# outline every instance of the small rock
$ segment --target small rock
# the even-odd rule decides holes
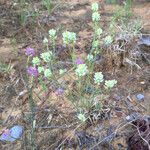
[[[142,45],[150,46],[150,36],[143,36],[140,40],[139,44],[144,44]]]
[[[144,95],[142,94],[138,94],[137,96],[136,94],[137,101],[139,101],[140,102],[144,100]]]
[[[0,140],[3,141],[13,142],[20,138],[21,138],[22,134],[23,134],[24,128],[22,126],[18,125],[17,125],[13,127],[4,131],[2,135],[0,136]]]
[[[131,120],[131,116],[128,115],[126,118],[127,121],[130,121]]]
[[[114,100],[119,101],[121,100],[121,96],[117,94],[114,94],[113,97]]]
[[[137,119],[140,118],[140,114],[135,112],[130,115],[126,116],[126,120],[129,121],[129,122]]]

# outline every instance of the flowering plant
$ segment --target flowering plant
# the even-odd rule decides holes
[[[30,48],[25,54],[33,57],[32,62],[33,66],[28,67],[27,71],[30,76],[38,77],[36,81],[43,87],[43,90],[48,90],[47,86],[54,87],[55,89],[55,94],[61,98],[66,95],[73,102],[77,109],[77,111],[81,111],[77,116],[79,120],[84,122],[86,120],[85,115],[86,117],[86,112],[89,112],[90,108],[97,107],[99,103],[99,106],[101,106],[102,100],[103,98],[96,100],[95,101],[96,97],[103,93],[103,91],[107,93],[105,89],[111,89],[117,84],[117,80],[104,80],[104,76],[101,72],[97,72],[97,67],[95,67],[95,63],[97,56],[100,52],[100,38],[103,32],[102,28],[98,24],[100,19],[100,15],[98,12],[99,7],[97,3],[93,3],[92,8],[93,12],[92,17],[94,33],[93,35],[92,46],[88,55],[85,54],[80,56],[76,54],[76,50],[75,44],[76,40],[76,33],[67,31],[63,32],[62,35],[63,44],[67,45],[64,48],[69,52],[69,57],[67,59],[69,65],[67,66],[65,62],[60,60],[61,57],[58,57],[57,52],[56,44],[55,44],[57,36],[56,34],[56,30],[53,29],[49,30],[50,43],[48,38],[44,38],[43,42],[44,46],[44,50],[48,50],[41,53],[39,57],[34,55],[34,50]],[[107,36],[104,40],[105,44],[109,44],[113,41],[111,36]],[[65,82],[66,76],[66,74],[68,79],[69,76],[69,80],[67,79],[67,82]],[[70,56],[73,59],[70,62]],[[69,74],[73,72],[73,76]],[[85,59],[81,59],[81,58],[86,57]],[[64,67],[66,69],[60,69]],[[99,107],[100,110],[103,107]],[[66,90],[66,94],[65,92],[64,88]],[[76,75],[74,78],[74,74]],[[73,85],[72,83],[73,80]]]

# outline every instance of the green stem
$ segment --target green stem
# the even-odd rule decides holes
[[[33,98],[33,89],[34,83],[34,79],[32,76],[31,82],[31,86],[32,87],[28,86],[29,98],[29,104],[31,112],[31,114],[30,118],[32,122],[31,127],[31,142],[32,150],[35,150],[35,130],[34,126],[35,114],[35,104]]]

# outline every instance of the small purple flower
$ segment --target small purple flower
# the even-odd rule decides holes
[[[28,56],[32,57],[35,56],[35,50],[33,48],[29,47],[27,47],[26,50],[25,54]]]
[[[77,60],[76,58],[75,64],[80,65],[80,64],[84,64],[84,60],[83,60],[79,58]]]
[[[10,137],[11,131],[8,129],[7,129],[3,132],[2,136],[3,138],[7,138],[9,135]]]
[[[37,77],[39,73],[38,74],[38,69],[35,67],[30,66],[27,70],[28,74],[33,76],[36,77]]]
[[[56,95],[63,95],[64,91],[64,89],[63,88],[59,88],[55,91]]]

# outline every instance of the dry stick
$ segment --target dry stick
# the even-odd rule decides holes
[[[137,129],[138,133],[141,138],[148,146],[149,150],[150,150],[150,146],[148,141],[144,138],[142,136],[138,128],[138,127],[133,124],[130,124],[133,126]]]
[[[136,121],[137,119],[135,119],[131,121],[126,123],[126,124],[124,124],[123,126],[121,126],[123,123],[120,124],[117,126],[117,129],[115,130],[116,131],[111,134],[99,142],[95,145],[92,148],[88,149],[91,150],[97,146],[104,141],[110,136],[112,136],[114,134],[116,135],[119,129],[119,130],[125,127],[125,126],[127,126],[127,125],[132,125],[132,126],[135,126],[137,128],[135,125],[132,124],[133,121]],[[150,145],[149,145],[148,141],[145,140],[143,137],[141,136],[140,131],[137,129],[140,137],[142,138],[143,141],[145,141],[148,145],[149,150],[150,150]],[[143,116],[144,117],[144,116]],[[121,127],[120,127],[121,126]]]
[[[3,123],[4,124],[8,121],[9,117],[12,113],[14,109],[16,104],[19,99],[20,96],[17,96],[17,97],[12,107],[11,106],[11,111],[10,112],[6,118]]]
[[[127,122],[126,124],[123,125],[123,126],[121,126],[123,123],[119,124],[117,127],[117,129],[115,130],[115,132],[114,132],[100,141],[96,144],[92,148],[88,149],[91,150],[100,144],[100,143],[104,142],[105,140],[107,140],[108,137],[112,136],[112,135],[116,135],[118,131],[119,130],[132,123],[132,122],[135,121],[136,119],[133,120],[129,122]],[[120,127],[121,126],[121,127]]]
[[[12,108],[11,106],[11,111],[10,112],[6,118],[3,123],[4,124],[8,121],[9,117],[12,113],[18,100],[19,100],[20,95],[19,94],[16,98],[15,103],[14,101]],[[19,79],[18,79],[14,85],[16,85]]]
[[[42,127],[38,127],[38,126],[34,128],[43,129],[57,129],[55,128],[60,129],[66,129],[70,128],[74,126],[74,124],[71,125],[67,125],[69,126],[65,125],[58,126],[56,125],[57,126],[54,125]]]
[[[55,150],[58,150],[61,145],[72,135],[70,133],[57,147]],[[73,130],[73,133],[75,133],[75,132],[84,122],[80,124]],[[48,149],[50,148],[46,149],[46,150],[50,150]],[[72,137],[70,138],[73,138],[73,134]]]

